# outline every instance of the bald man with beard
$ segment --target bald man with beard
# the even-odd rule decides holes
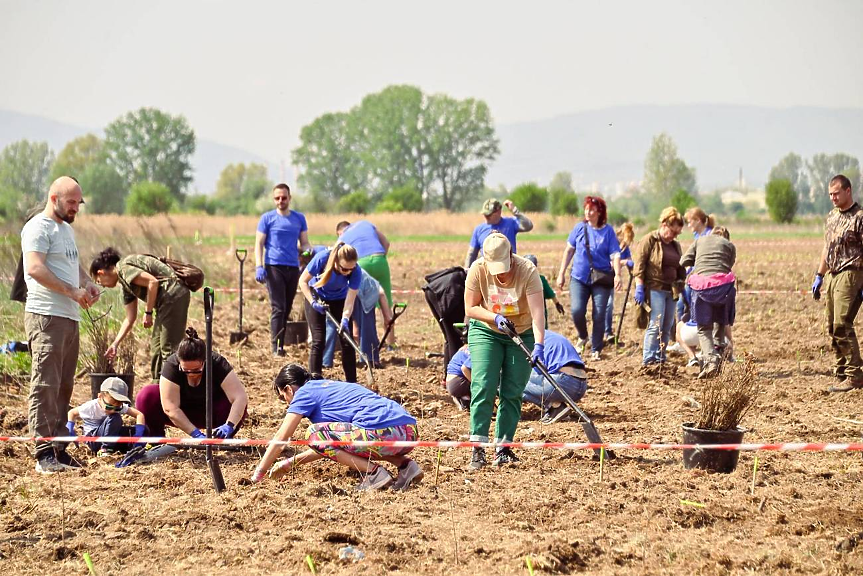
[[[25,326],[32,356],[31,383],[28,401],[28,422],[30,434],[37,437],[66,436],[65,423],[73,388],[79,345],[78,325],[81,308],[87,309],[99,299],[99,290],[80,265],[75,236],[71,226],[83,202],[82,191],[75,179],[65,176],[54,181],[49,190],[45,209],[27,222],[21,232],[25,279],[28,291],[25,307]],[[40,442],[36,444],[36,472],[48,474],[81,466],[65,452],[65,445]]]

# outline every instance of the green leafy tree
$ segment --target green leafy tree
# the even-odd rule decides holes
[[[102,161],[98,161],[87,166],[80,175],[79,182],[87,202],[87,211],[96,214],[106,214],[110,213],[119,214],[124,213],[127,194],[126,183],[113,167]]]
[[[20,140],[5,147],[0,153],[0,210],[4,219],[21,216],[36,204],[45,200],[50,182],[49,178],[50,168],[55,156],[46,142],[31,142],[27,140]]]
[[[128,214],[135,216],[151,216],[162,213],[167,213],[173,208],[175,200],[173,195],[168,187],[161,183],[157,182],[144,181],[138,183],[133,186],[126,202],[126,210]]]
[[[51,170],[51,181],[62,176],[72,176],[80,180],[81,176],[90,165],[105,162],[107,158],[103,140],[94,134],[87,134],[69,141],[58,154]]]
[[[688,192],[684,189],[677,189],[672,196],[670,200],[670,204],[677,209],[680,214],[684,214],[689,208],[697,205],[696,199]]]
[[[861,185],[861,178],[860,165],[857,158],[844,153],[832,154],[834,155],[816,154],[807,165],[811,187],[813,208],[816,213],[825,214],[830,211],[833,207],[828,195],[829,182],[836,174],[844,174],[851,182],[853,191],[859,194]]]
[[[581,208],[579,197],[574,192],[568,191],[562,188],[549,189],[550,212],[554,215],[579,215]]]
[[[143,181],[160,182],[166,186],[175,200],[181,201],[186,188],[192,179],[191,157],[195,150],[196,141],[194,132],[183,116],[173,116],[154,108],[142,108],[134,112],[130,112],[110,123],[105,130],[105,148],[109,162],[121,176],[130,188],[135,184]]]
[[[790,180],[782,179],[769,181],[765,190],[765,201],[770,215],[773,220],[778,223],[788,223],[792,221],[796,213],[798,196]]]
[[[613,227],[617,227],[625,223],[629,220],[626,215],[614,209],[610,209],[607,213],[607,223]]]
[[[646,193],[658,201],[658,203],[667,205],[675,191],[682,189],[691,194],[695,194],[696,188],[695,170],[689,167],[678,155],[677,147],[672,138],[666,133],[662,133],[654,138],[645,161],[643,186]]]
[[[572,193],[575,192],[572,181],[572,174],[566,171],[562,171],[556,173],[552,178],[548,186],[548,189],[550,193],[557,191]]]
[[[211,215],[215,214],[217,209],[217,202],[212,199],[208,196],[204,194],[194,194],[190,195],[187,195],[184,204],[185,211],[204,213]]]
[[[216,185],[216,190],[213,198],[221,213],[232,215],[237,214],[253,214],[257,212],[257,205],[259,200],[268,195],[272,188],[272,184],[268,177],[266,165],[253,163],[249,164],[239,163],[226,166],[221,173]]]
[[[792,152],[785,156],[774,166],[770,169],[767,182],[784,179],[789,181],[798,197],[798,212],[803,213],[811,213],[813,209],[806,164],[800,156]]]
[[[515,205],[522,211],[535,212],[544,212],[548,203],[548,190],[533,183],[526,183],[520,185],[513,189],[509,196]]]
[[[389,192],[375,208],[375,212],[422,212],[424,204],[421,193],[412,185],[407,185]]]
[[[348,213],[365,214],[369,212],[372,204],[368,194],[364,191],[357,191],[349,194],[340,199],[336,206],[337,211],[340,213]]]

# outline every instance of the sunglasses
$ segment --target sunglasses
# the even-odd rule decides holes
[[[103,400],[104,409],[107,411],[120,411],[124,405],[120,404],[121,405],[110,404],[104,401]]]
[[[355,265],[347,268],[340,265],[338,261],[335,262],[335,267],[340,273],[344,275],[348,275],[353,272],[356,267],[356,263]]]
[[[277,196],[279,197],[274,197],[274,201],[280,202],[281,201],[287,201],[289,197],[285,196]]]
[[[198,368],[192,369],[184,369],[183,367],[179,367],[179,368],[182,373],[189,374],[202,374],[203,372],[203,366]]]

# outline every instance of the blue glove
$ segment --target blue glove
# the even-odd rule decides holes
[[[69,436],[77,436],[75,429],[75,425],[74,421],[67,421],[66,427]]]
[[[350,334],[349,329],[349,318],[345,317],[342,317],[339,328],[340,335],[342,333],[346,333]]]
[[[812,287],[812,292],[814,300],[819,300],[821,295],[821,289],[823,282],[823,276],[820,274],[816,274]]]
[[[318,300],[314,300],[311,304],[311,308],[320,314],[325,314],[327,310],[327,306],[322,302]]]
[[[206,438],[206,436],[200,429],[196,429],[189,435],[193,438]]]
[[[263,284],[266,280],[267,275],[266,270],[264,266],[257,266],[256,269],[255,280],[259,283]]]
[[[637,285],[635,290],[634,297],[634,301],[639,305],[643,305],[645,301],[645,289],[643,284]]]
[[[537,342],[534,346],[533,352],[531,356],[531,365],[535,366],[539,363],[545,365],[544,349],[544,345]]]
[[[496,325],[500,331],[505,333],[510,332],[514,332],[515,330],[514,326],[510,320],[500,314],[496,314],[494,320]]]
[[[142,424],[135,424],[134,435],[136,437],[142,437],[146,435],[147,431],[146,425]],[[134,446],[139,447],[145,447],[147,444],[140,442],[134,444]]]
[[[220,426],[213,430],[213,437],[218,438],[229,438],[233,436],[235,429],[233,423],[227,422],[221,426]]]
[[[634,267],[634,261],[631,259],[627,259],[626,262],[626,266],[631,269]]]

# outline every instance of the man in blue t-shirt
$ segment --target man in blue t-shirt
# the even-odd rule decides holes
[[[497,231],[505,235],[510,243],[513,253],[517,253],[516,246],[516,235],[521,232],[527,232],[533,229],[533,222],[521,213],[511,200],[507,199],[503,203],[515,217],[502,217],[502,205],[497,199],[491,198],[486,201],[481,212],[485,219],[485,223],[476,226],[473,232],[464,267],[468,269],[477,258],[484,240],[492,231]]]
[[[584,364],[577,350],[567,338],[553,331],[545,330],[545,364],[550,374],[559,387],[574,401],[581,399],[586,391],[587,385]],[[531,373],[523,394],[523,401],[539,405],[542,410],[541,423],[552,424],[569,414],[571,408],[564,403],[563,396],[534,368]]]
[[[280,183],[273,188],[273,197],[276,209],[263,214],[258,224],[255,243],[256,281],[266,284],[271,302],[270,333],[273,356],[284,356],[283,343],[286,324],[289,319],[299,280],[299,248],[305,251],[312,249],[308,239],[308,229],[305,217],[302,213],[290,210],[291,193],[288,184]]]

